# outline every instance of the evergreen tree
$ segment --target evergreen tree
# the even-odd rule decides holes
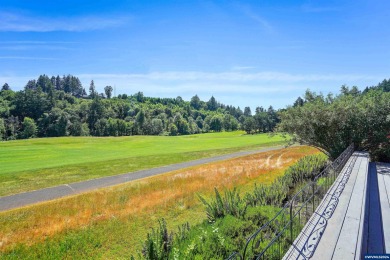
[[[256,107],[255,113],[258,114],[264,112],[264,109],[261,105],[260,107]]]
[[[213,95],[207,103],[207,106],[208,110],[212,111],[216,111],[218,107],[218,102],[217,104],[215,97],[214,99]]]
[[[55,82],[55,89],[58,90],[63,90],[63,84],[61,79],[59,75],[57,75]]]
[[[133,96],[136,98],[137,102],[143,103],[144,101],[144,97],[143,92],[138,92]],[[126,95],[126,98],[123,97],[123,95],[122,96],[123,99],[126,99],[127,97],[127,96],[125,93],[124,95]]]
[[[98,93],[96,91],[95,85],[93,80],[92,79],[90,85],[89,90],[89,94],[90,98],[95,99],[93,98],[98,97]]]
[[[299,106],[303,106],[304,102],[304,100],[300,97],[298,97],[294,103],[293,106],[295,107]]]
[[[4,91],[11,90],[10,85],[9,87],[8,83],[6,83],[2,86],[1,91]]]
[[[252,115],[250,107],[245,107],[244,110],[244,116],[251,116]]]
[[[201,107],[201,102],[199,97],[197,96],[199,95],[196,95],[192,97],[190,103],[191,107],[192,107],[197,110],[199,110]]]
[[[53,87],[52,83],[50,79],[47,75],[43,74],[45,75],[40,75],[36,83],[36,87],[39,88],[44,92],[48,92]]]
[[[26,85],[25,88],[26,89],[35,90],[36,88],[36,80],[29,80]]]

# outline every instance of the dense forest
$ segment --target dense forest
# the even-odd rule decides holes
[[[242,129],[248,133],[265,132],[272,132],[279,120],[277,111],[271,106],[267,109],[258,106],[253,116],[250,107],[245,107],[243,112],[239,107],[221,104],[212,96],[207,102],[202,100],[196,95],[192,97],[190,101],[183,100],[180,96],[175,98],[165,98],[145,97],[142,92],[131,95],[123,94],[113,97],[113,90],[112,86],[106,86],[103,93],[97,93],[93,79],[90,84],[88,94],[78,78],[72,75],[51,77],[42,74],[37,80],[29,80],[23,90],[14,92],[6,82],[2,87],[0,93],[0,140],[10,140],[37,137],[82,136],[118,136],[141,135],[183,135],[210,132],[231,131]]]
[[[243,112],[240,108],[219,103],[213,96],[207,101],[203,101],[196,95],[187,102],[180,97],[172,98],[145,97],[141,91],[132,95],[123,94],[113,97],[113,87],[106,86],[103,93],[97,93],[93,79],[90,84],[88,94],[78,78],[72,75],[52,77],[43,74],[36,80],[29,80],[22,91],[13,91],[6,82],[0,90],[0,140],[10,140],[37,137],[82,136],[174,135],[184,135],[210,132],[231,131],[241,129],[249,133],[271,132],[276,129],[280,132],[288,133],[292,141],[308,144],[321,149],[334,158],[352,142],[359,149],[369,150],[374,159],[390,161],[390,80],[384,80],[375,86],[367,87],[361,92],[356,86],[350,88],[343,85],[338,95],[317,93],[307,90],[303,98],[298,97],[293,105],[278,111],[271,106],[267,109],[258,106],[252,115],[250,107],[245,107]]]

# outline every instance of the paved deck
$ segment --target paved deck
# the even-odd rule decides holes
[[[365,196],[369,162],[367,153],[363,153],[355,152],[348,161],[340,174],[308,222],[283,259],[353,259],[360,254],[361,247],[356,245],[361,244],[364,224],[365,206]]]
[[[360,259],[366,254],[390,254],[390,164],[376,163],[369,163],[368,153],[355,152],[351,157],[319,206],[283,259],[340,259],[344,260],[355,259]]]
[[[336,210],[333,218],[330,219],[329,228],[323,233],[324,241],[322,241],[318,250],[314,256],[315,257],[329,251],[328,256],[334,250],[332,256],[325,259],[359,259],[361,252],[361,245],[363,238],[363,232],[365,211],[365,201],[369,159],[367,153],[358,153],[359,157],[352,172],[351,178],[348,182],[346,187],[340,197],[340,202],[339,206]],[[334,234],[338,234],[337,240],[331,240],[335,238]],[[326,247],[322,251],[322,244]]]

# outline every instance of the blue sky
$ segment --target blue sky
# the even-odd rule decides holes
[[[92,78],[99,92],[107,85],[115,86],[117,94],[123,93],[132,94],[141,90],[147,96],[172,97],[180,96],[187,100],[197,93],[205,101],[213,95],[222,103],[243,107],[248,105],[254,108],[258,106],[282,108],[291,103],[307,89],[325,93],[337,93],[342,84],[362,87],[374,85],[390,76],[390,4],[389,0],[319,1],[119,1],[86,0],[80,1],[0,0],[0,85],[6,82],[15,90],[21,90],[29,79],[37,78],[40,74],[55,75],[73,74],[79,77],[87,90]]]

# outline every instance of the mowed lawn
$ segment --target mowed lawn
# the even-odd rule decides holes
[[[178,226],[188,221],[192,227],[206,218],[204,207],[196,194],[200,194],[209,200],[213,196],[213,190],[215,186],[221,191],[237,187],[242,195],[247,191],[252,190],[255,183],[261,183],[268,184],[284,173],[285,169],[304,156],[321,153],[317,149],[305,146],[298,146],[251,155],[197,166],[180,170],[82,194],[5,212],[0,212],[0,259],[129,259],[141,249],[141,244],[151,227],[156,227],[158,219],[163,217],[167,220],[170,230],[176,230]]]
[[[4,142],[0,142],[0,196],[8,195],[51,186],[140,170],[165,165],[244,150],[257,149],[262,147],[280,145],[286,141],[280,136],[271,137],[267,134],[247,135],[241,131],[216,133],[182,136],[149,136],[107,137],[102,138],[92,137],[77,137],[45,138]]]

